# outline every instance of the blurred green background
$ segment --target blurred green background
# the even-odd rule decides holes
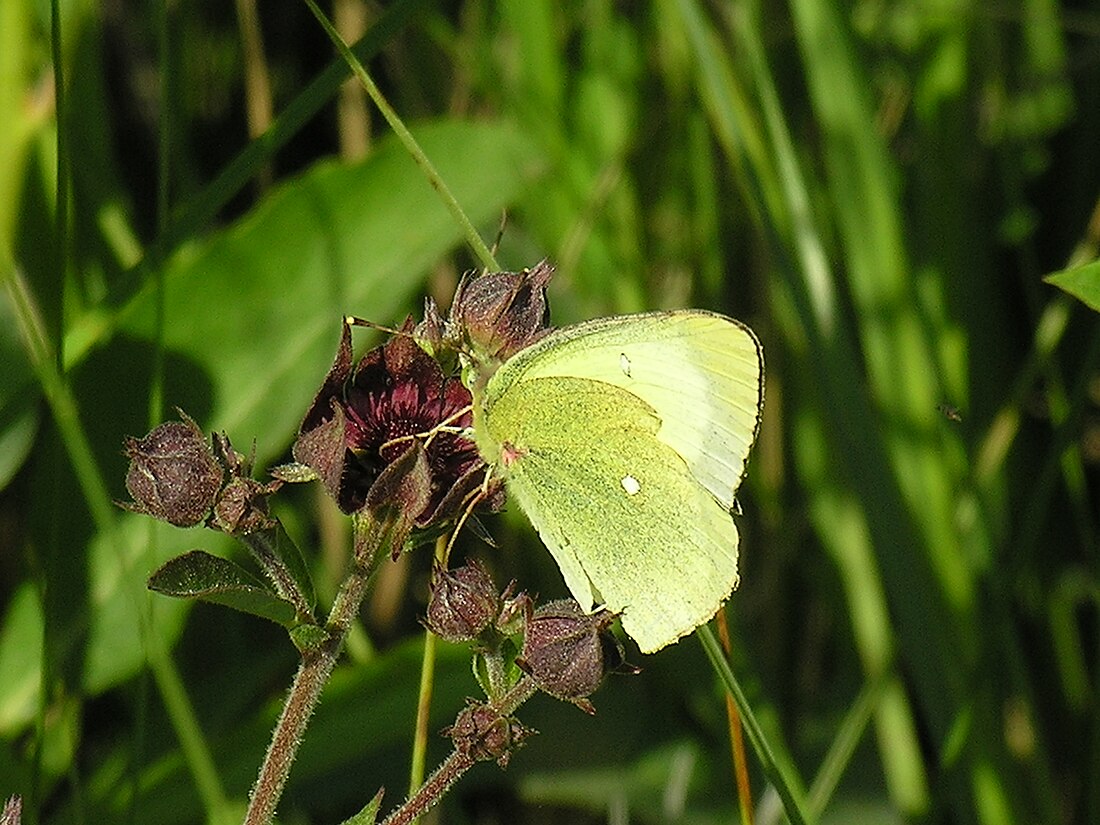
[[[1100,328],[1091,312],[1041,281],[1044,274],[1095,258],[1100,237],[1100,7],[1050,0],[858,0],[448,3],[339,0],[328,11],[415,135],[488,242],[508,215],[497,258],[512,270],[548,257],[559,269],[550,294],[556,323],[643,309],[696,305],[746,320],[763,340],[767,365],[765,420],[741,496],[742,586],[729,603],[735,667],[776,751],[795,769],[821,822],[1100,823],[1097,461],[1100,456]],[[112,506],[125,495],[122,442],[182,409],[244,450],[255,439],[260,468],[286,459],[291,438],[334,353],[344,313],[397,324],[431,293],[445,306],[459,274],[475,264],[452,217],[340,63],[308,8],[294,0],[216,3],[5,0],[0,1],[0,694],[0,794],[23,793],[27,823],[189,823],[230,821],[247,796],[297,657],[281,629],[216,606],[188,606],[145,593],[144,579],[165,558],[193,547],[242,556],[213,532],[162,529]],[[637,661],[641,675],[613,678],[595,697],[597,716],[539,696],[519,716],[540,731],[506,769],[479,765],[433,815],[448,823],[724,823],[738,820],[721,691],[695,639]],[[429,551],[387,568],[313,721],[280,810],[282,823],[337,823],[386,785],[386,810],[403,798],[411,751]],[[348,528],[313,488],[280,495],[276,508],[330,596],[347,555]],[[462,549],[543,598],[564,594],[559,573],[517,513],[487,521],[498,549],[468,537]],[[444,647],[437,670],[431,730],[442,729],[476,688],[465,652]],[[778,822],[782,812],[750,753],[758,823]],[[432,733],[429,767],[449,745]]]

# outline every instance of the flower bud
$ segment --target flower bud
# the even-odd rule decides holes
[[[246,535],[255,531],[275,526],[276,520],[269,515],[267,497],[278,490],[281,485],[279,480],[266,485],[251,478],[233,478],[222,490],[217,498],[210,521],[210,525],[230,535]]]
[[[501,715],[499,711],[487,704],[471,700],[456,718],[454,725],[444,730],[443,734],[452,738],[456,750],[478,761],[495,760],[502,769],[506,767],[513,751],[527,738],[537,732],[518,722],[514,717]]]
[[[608,613],[586,614],[574,600],[552,601],[536,609],[527,619],[522,656],[517,662],[535,681],[539,689],[557,698],[574,703],[589,713],[595,712],[586,698],[598,688],[606,671],[605,644],[616,644],[613,639],[607,642],[605,633],[612,618]]]
[[[439,570],[435,576],[426,616],[427,627],[434,633],[447,641],[458,643],[471,641],[476,638],[496,620],[501,610],[501,599],[488,572],[480,562],[475,561],[453,570]]]
[[[18,795],[12,795],[6,802],[0,815],[0,825],[20,825],[22,820],[22,797]]]
[[[131,461],[126,478],[126,486],[134,501],[124,506],[137,512],[142,512],[177,526],[188,527],[200,523],[210,512],[224,479],[223,469],[206,443],[203,434],[193,420],[183,414],[183,421],[163,423],[141,439],[127,438],[123,452]]]
[[[449,322],[453,331],[466,341],[477,361],[503,361],[547,333],[549,312],[546,296],[546,287],[554,272],[552,265],[544,261],[519,273],[509,272],[490,273],[475,277],[465,277],[457,289],[450,312]]]

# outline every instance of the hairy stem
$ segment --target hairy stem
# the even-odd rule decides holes
[[[344,637],[331,637],[318,649],[304,654],[271,741],[258,778],[253,790],[244,825],[267,825],[271,821],[309,719],[332,670]]]
[[[376,538],[371,548],[357,546],[355,560],[336,597],[326,625],[329,635],[321,645],[304,653],[251,795],[244,825],[268,825],[273,818],[307,724],[341,651],[349,629],[365,595],[370,577],[394,534],[383,531],[360,530],[357,524],[357,544],[367,534]]]
[[[456,748],[412,795],[383,821],[381,825],[408,825],[423,815],[440,801],[442,797],[478,760],[468,752]],[[510,716],[538,690],[531,676],[523,676],[499,701],[491,704],[501,718]]]
[[[441,799],[443,795],[476,761],[473,757],[455,750],[449,755],[420,787],[418,791],[383,821],[382,825],[407,825],[425,813]]]

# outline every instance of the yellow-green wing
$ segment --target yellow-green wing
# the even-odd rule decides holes
[[[622,615],[623,627],[645,653],[659,650],[709,620],[737,584],[737,530],[725,506],[698,482],[679,452],[656,436],[663,426],[652,408],[638,396],[612,384],[575,377],[542,377],[515,382],[497,396],[484,421],[481,450],[490,449],[512,497],[520,504],[559,564],[571,592],[587,611],[600,604]]]
[[[488,384],[486,402],[489,408],[515,384],[536,378],[563,376],[587,378],[620,387],[645,401],[661,419],[657,437],[682,457],[697,480],[727,509],[732,509],[748,455],[758,429],[763,396],[763,363],[761,346],[749,328],[734,319],[701,310],[683,310],[603,318],[560,329],[506,361]]]

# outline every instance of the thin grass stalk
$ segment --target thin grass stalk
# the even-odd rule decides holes
[[[890,671],[883,670],[869,678],[864,684],[859,694],[846,713],[821,764],[807,794],[806,806],[811,816],[817,819],[823,815],[845,772],[876,710],[881,704],[893,676]]]
[[[726,709],[730,740],[731,754],[740,815],[742,825],[753,825],[753,803],[746,756],[744,747],[743,730],[739,712],[731,694],[726,692]],[[716,623],[718,635],[726,661],[732,659],[732,644],[725,609],[720,609],[716,616]]]
[[[745,732],[759,759],[765,774],[776,790],[792,825],[806,825],[814,820],[808,819],[802,802],[803,794],[800,784],[793,775],[793,769],[783,766],[776,758],[771,743],[765,735],[741,687],[724,656],[719,642],[708,625],[702,625],[694,631],[700,641],[727,693],[733,698],[741,717]]]
[[[410,155],[423,172],[429,184],[433,187],[464,233],[470,248],[485,268],[491,271],[498,271],[499,267],[494,256],[437,170],[394,109],[390,105],[359,59],[343,40],[333,24],[313,0],[304,0],[340,54],[350,67]]]
[[[408,792],[411,797],[424,782],[428,744],[431,703],[433,690],[436,659],[436,635],[425,626],[420,680],[418,689],[417,712],[410,763],[409,786]],[[435,544],[435,559],[437,564],[446,564],[446,556],[449,540],[448,535],[438,537]]]

